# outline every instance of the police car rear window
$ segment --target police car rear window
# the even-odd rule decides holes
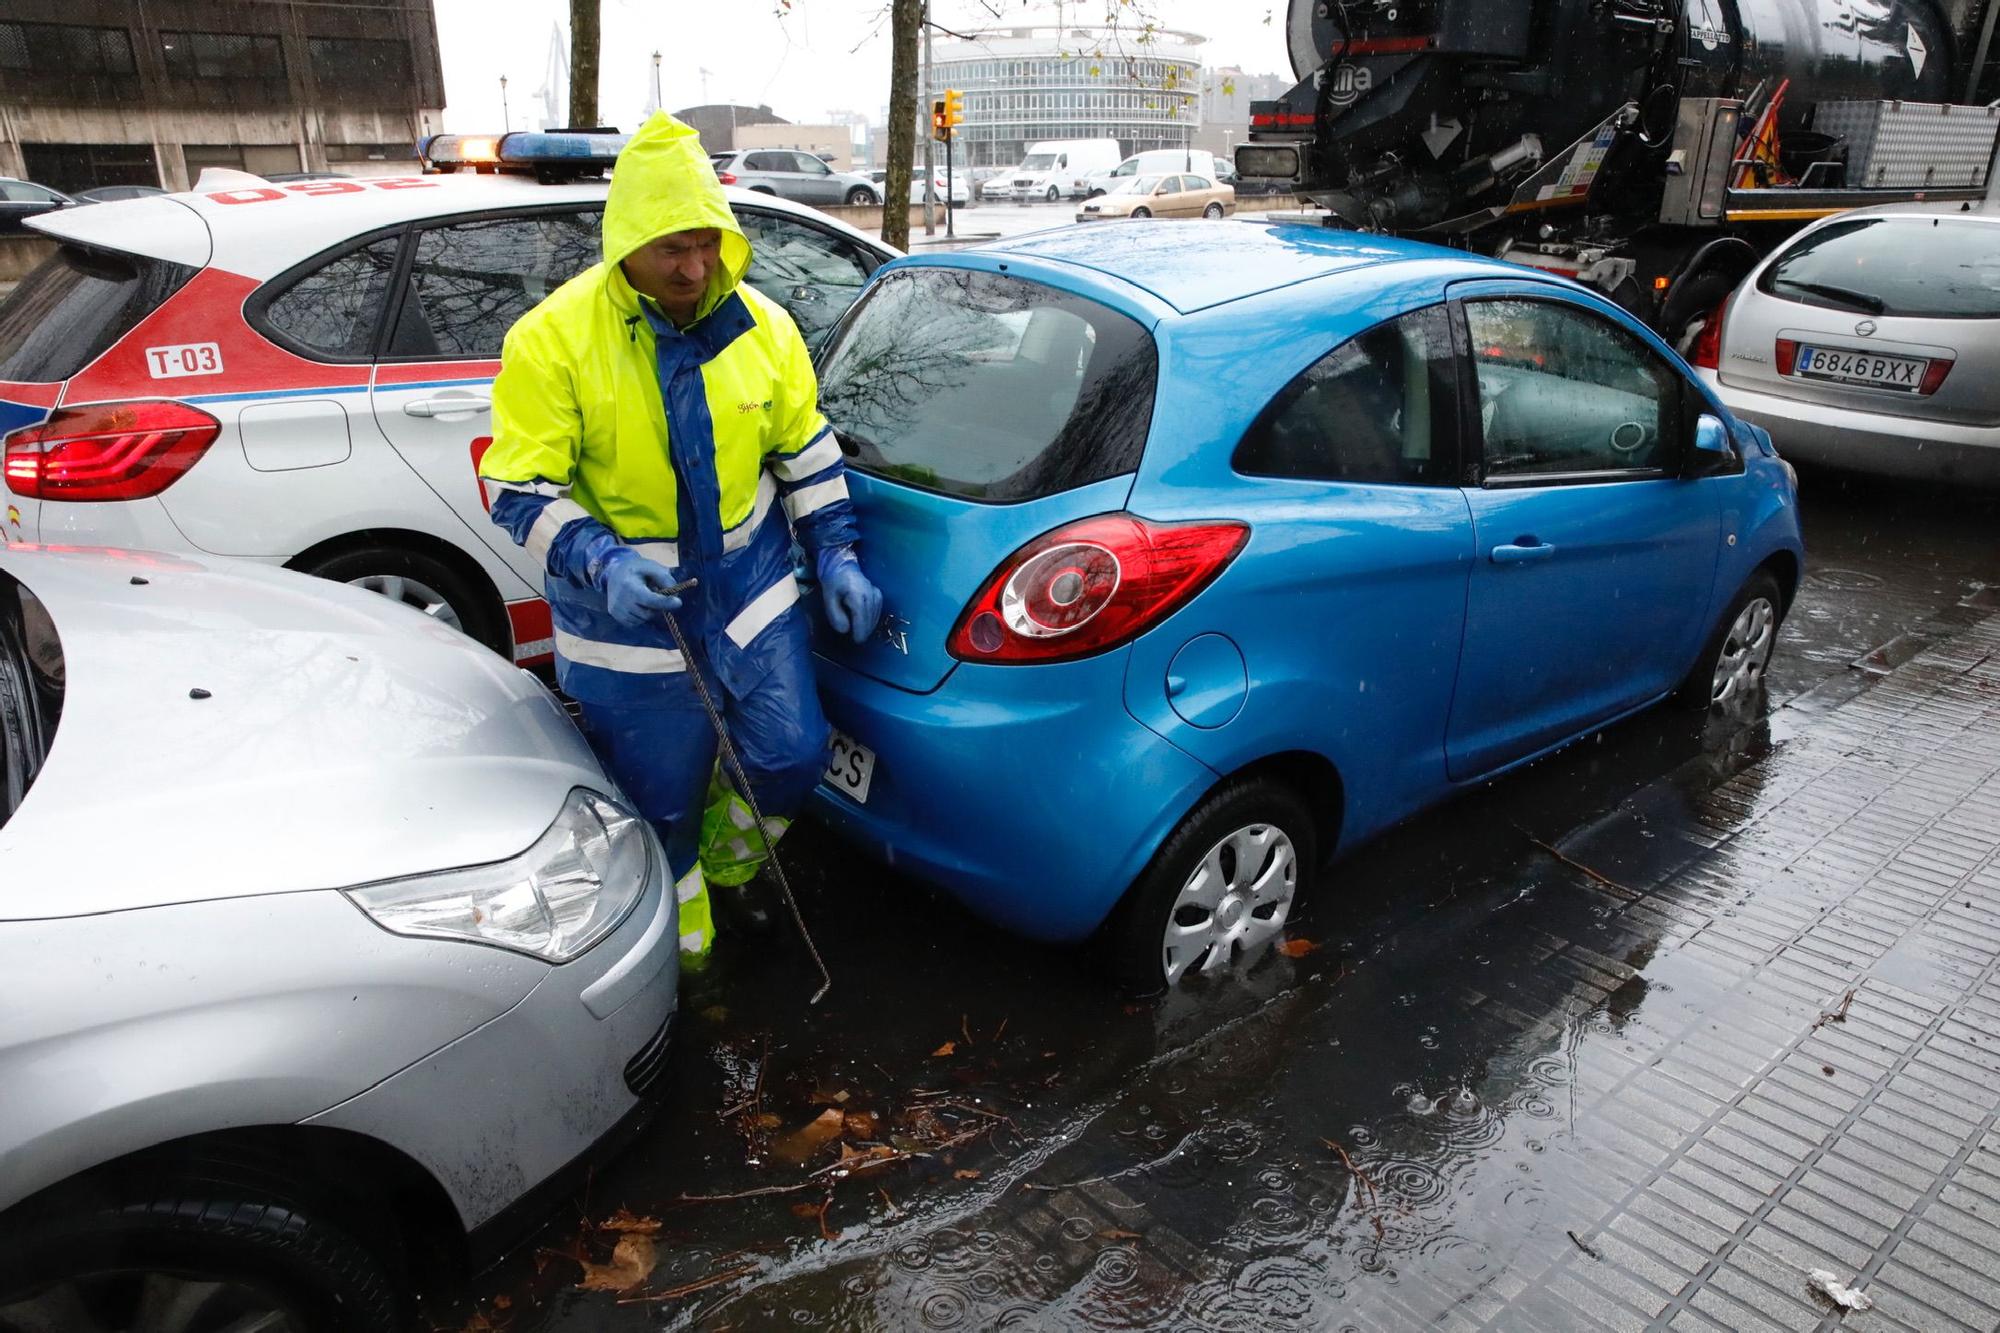
[[[26,276],[0,306],[0,381],[53,382],[72,377],[114,344],[196,274],[192,267],[132,254],[65,245]]]
[[[1149,430],[1157,376],[1157,355],[1151,335],[1138,323],[1092,301],[1008,276],[957,269],[914,269],[888,275],[865,297],[833,344],[822,373],[821,407],[861,471],[939,492],[987,502],[1016,502],[1051,495],[1135,470]]]
[[[317,263],[255,298],[250,306],[250,321],[285,345],[309,355],[363,361],[371,355],[401,237],[391,235]]]

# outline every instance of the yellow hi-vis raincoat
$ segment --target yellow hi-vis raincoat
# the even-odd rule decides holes
[[[705,949],[709,926],[702,866],[719,883],[740,883],[754,872],[764,850],[739,796],[721,787],[711,843],[695,862],[694,842],[713,767],[714,741],[686,673],[697,667],[725,705],[730,729],[771,832],[780,832],[822,770],[828,731],[813,688],[809,636],[790,557],[793,535],[823,569],[856,539],[840,450],[820,413],[810,354],[787,312],[741,282],[752,254],[694,131],[662,112],[633,137],[617,160],[603,220],[604,261],[565,284],[519,321],[506,336],[493,405],[494,442],[480,466],[494,497],[493,518],[542,561],[553,617],[559,682],[583,707],[585,730],[626,793],[662,830],[683,903],[683,945]],[[692,324],[679,330],[628,284],[619,262],[658,236],[710,227],[721,233],[721,264]],[[598,579],[607,559],[623,545],[697,582],[678,615],[696,661],[684,660],[664,622],[633,628],[610,617]]]

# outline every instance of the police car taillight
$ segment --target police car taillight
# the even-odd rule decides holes
[[[184,403],[168,399],[75,405],[59,409],[40,425],[21,428],[4,437],[4,475],[9,489],[22,497],[61,501],[124,501],[157,496],[185,474],[213,444],[221,429],[216,418]]]
[[[420,140],[417,152],[427,172],[449,172],[462,170],[514,172],[552,178],[600,174],[611,167],[629,137],[610,130],[518,131],[497,136],[440,134]]]
[[[1108,514],[1066,525],[1028,544],[1002,564],[963,613],[948,642],[949,652],[965,661],[1016,664],[1064,661],[1099,653],[1131,641],[1183,607],[1222,573],[1250,538],[1248,525],[1226,520],[1173,523],[1152,522],[1127,514]]]

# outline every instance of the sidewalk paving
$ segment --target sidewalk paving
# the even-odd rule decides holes
[[[1618,1048],[1602,1042],[1554,1079],[1574,1101],[1574,1136],[1561,1169],[1576,1218],[1571,1245],[1518,1263],[1474,1292],[1429,1282],[1431,1301],[1404,1292],[1382,1303],[1387,1320],[1458,1328],[1993,1329],[2000,1326],[2000,784],[2000,616],[1917,655],[1709,794],[1682,857],[1635,859],[1633,832],[1663,792],[1653,789],[1561,851],[1634,892],[1594,882],[1589,890],[1655,946],[1650,986],[1670,985],[1682,1004],[1672,1020],[1629,1025]],[[1806,1290],[1806,1273],[1818,1267],[1868,1291],[1876,1308],[1844,1315]]]

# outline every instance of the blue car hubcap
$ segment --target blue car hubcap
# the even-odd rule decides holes
[[[1191,971],[1214,973],[1233,971],[1255,960],[1262,947],[1283,931],[1297,888],[1298,856],[1291,838],[1276,825],[1256,824],[1239,829],[1217,842],[1193,869],[1177,897],[1166,924],[1163,945],[1164,978],[1170,986],[1178,983]]]

